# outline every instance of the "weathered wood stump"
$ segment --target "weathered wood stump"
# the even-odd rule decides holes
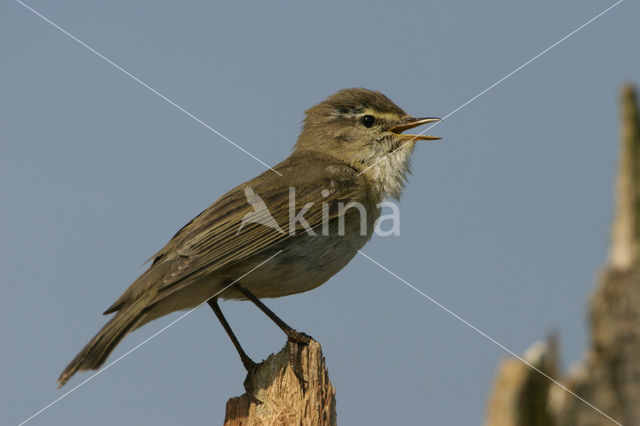
[[[297,345],[288,342],[279,353],[270,355],[266,360],[259,364],[253,374],[248,376],[246,385],[259,401],[255,401],[246,393],[240,396],[229,399],[227,403],[224,426],[266,425],[309,425],[336,426],[336,410],[335,389],[329,380],[328,373],[320,344],[312,340],[308,345]],[[305,383],[297,377],[290,363],[292,355],[300,361],[300,376],[304,378]]]

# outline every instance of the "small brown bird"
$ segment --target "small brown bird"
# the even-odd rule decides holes
[[[177,232],[164,248],[154,255],[152,264],[103,314],[116,313],[64,370],[57,381],[61,387],[78,371],[99,368],[126,334],[163,315],[197,306],[207,301],[229,335],[248,371],[256,365],[243,350],[218,306],[217,298],[250,300],[268,315],[287,335],[291,341],[307,343],[310,337],[294,330],[276,316],[258,299],[285,296],[310,290],[324,283],[346,265],[372,236],[374,223],[380,214],[380,202],[387,198],[399,198],[406,182],[410,156],[417,141],[441,139],[433,136],[401,134],[407,129],[440,120],[436,118],[415,118],[407,114],[380,92],[363,89],[345,89],[307,110],[302,131],[291,155],[271,170],[229,191]]]

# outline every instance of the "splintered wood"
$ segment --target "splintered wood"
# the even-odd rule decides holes
[[[279,353],[271,355],[259,365],[253,374],[249,376],[247,386],[260,402],[252,401],[247,393],[230,399],[227,403],[224,426],[272,425],[309,425],[336,426],[336,410],[335,389],[329,380],[328,373],[320,344],[312,340],[308,345],[298,345],[287,343]],[[292,356],[299,359],[301,367],[301,375],[306,382],[299,380],[289,362]]]

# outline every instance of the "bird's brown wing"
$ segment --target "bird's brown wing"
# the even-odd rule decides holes
[[[339,216],[338,205],[367,198],[368,187],[353,168],[333,160],[315,156],[305,160],[304,154],[293,155],[275,168],[284,176],[283,178],[270,171],[231,190],[181,229],[154,258],[154,262],[147,272],[135,281],[106,313],[118,310],[122,305],[150,291],[156,294],[150,305],[154,304],[173,293],[186,287],[203,277],[225,266],[247,259],[256,254],[271,249],[278,243],[307,231],[297,222],[293,233],[289,230],[290,208],[290,186],[295,188],[294,215],[307,208],[303,217],[311,228],[321,226],[323,218],[323,204],[327,205],[330,220]],[[257,201],[257,195],[279,227],[267,226],[268,217],[263,210],[251,219],[263,218],[262,223],[248,221],[242,224],[244,216],[261,210],[260,205],[250,204],[248,198]],[[161,279],[147,280],[143,278],[157,268],[165,269]]]

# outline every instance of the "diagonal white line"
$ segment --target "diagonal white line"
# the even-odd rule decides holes
[[[175,107],[200,124],[224,139],[274,172],[282,177],[280,173],[258,158],[238,145],[194,115],[165,96],[68,32],[20,0],[15,1],[114,67]],[[616,424],[621,424],[527,361],[487,334],[388,269],[358,249],[359,253],[430,301],[435,304],[460,321],[513,356],[592,408]],[[443,121],[471,103],[537,59],[623,2],[623,0],[618,1],[521,65],[443,117]],[[23,425],[31,420],[106,370],[191,313],[210,299],[208,299],[185,313],[86,379],[20,423],[19,426]],[[212,296],[213,298],[232,285],[279,254],[279,251]],[[358,174],[364,173],[387,156],[385,156]],[[438,121],[417,135],[421,135],[438,124]]]
[[[565,386],[551,377],[511,350],[503,344],[486,333],[428,295],[384,266],[358,249],[359,254],[363,256],[394,277],[439,307],[458,320],[499,347],[528,366],[584,403],[617,425],[621,426],[623,425],[569,389]]]
[[[277,174],[281,176],[283,175],[266,163],[239,145],[234,142],[218,131],[170,99],[111,60],[79,39],[44,16],[20,0],[15,1],[24,7],[57,29],[117,69],[141,85],[167,102],[200,124],[220,137],[257,161]]]
[[[119,357],[114,360],[56,399],[43,407],[32,415],[18,424],[18,426],[22,426],[63,399],[76,390],[99,375],[142,346],[190,314],[202,305],[242,279],[281,253],[284,250],[280,250],[256,266],[210,297],[193,308],[189,310],[147,338],[142,341]]]
[[[543,50],[533,57],[471,98],[447,114],[439,121],[434,123],[418,134],[416,136],[422,135],[440,123],[453,115],[492,89],[548,52],[592,23],[599,18],[623,2],[625,0],[619,0],[601,12],[548,47]],[[360,172],[358,176],[370,169],[390,155],[394,153],[396,150],[403,149],[405,145],[414,140],[414,138],[404,143],[399,147],[377,160],[376,162]]]

